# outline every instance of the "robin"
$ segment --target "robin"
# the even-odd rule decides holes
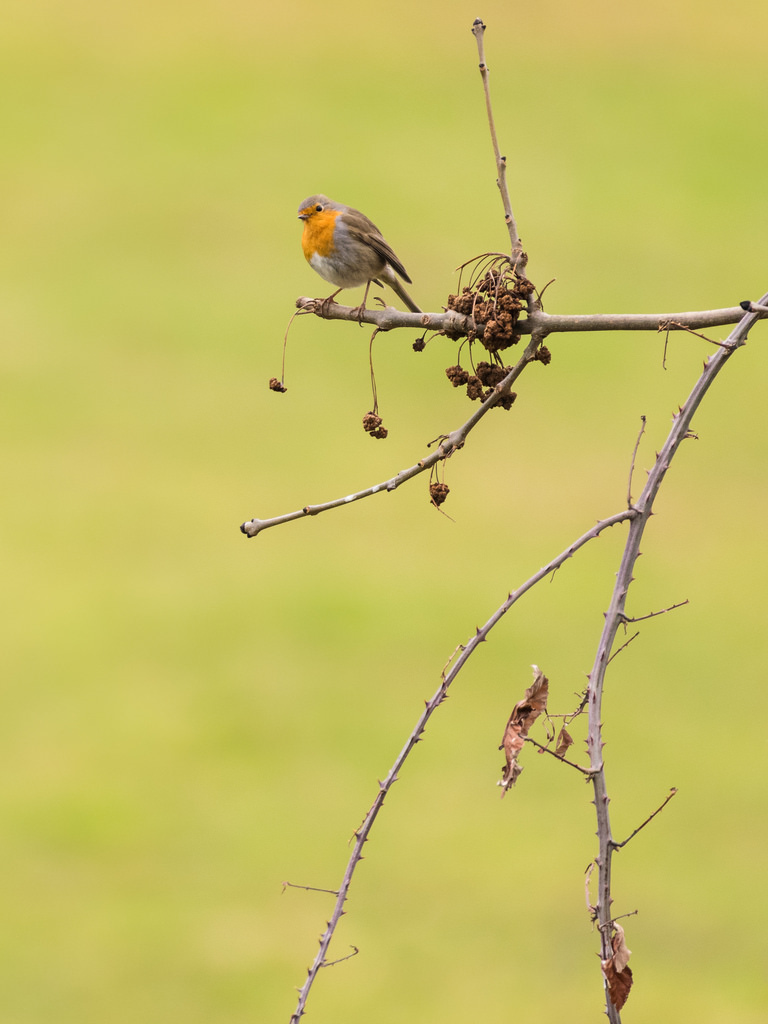
[[[305,257],[313,269],[324,279],[337,286],[337,290],[325,301],[330,302],[343,289],[366,284],[366,290],[359,312],[363,312],[371,281],[381,286],[382,281],[389,285],[412,312],[422,312],[410,297],[397,276],[411,284],[411,280],[403,266],[376,226],[361,211],[333,201],[319,193],[306,199],[299,205],[298,216],[303,222],[302,245]]]

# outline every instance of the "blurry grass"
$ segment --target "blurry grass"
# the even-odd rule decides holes
[[[299,320],[289,336],[287,396],[269,394],[294,296],[319,290],[298,249],[297,201],[317,188],[362,207],[382,226],[414,278],[417,299],[439,309],[464,258],[505,244],[469,24],[478,13],[455,1],[434,14],[395,3],[380,17],[336,1],[326,13],[296,2],[275,12],[241,3],[94,4],[11,3],[1,45],[4,247],[0,259],[5,653],[0,796],[5,975],[0,1016],[13,1024],[179,1018],[193,1022],[287,1019],[329,907],[321,894],[280,893],[280,880],[335,887],[348,852],[345,846],[453,649],[523,580],[598,518],[621,507],[640,413],[649,416],[634,492],[708,351],[696,340],[675,337],[662,372],[660,338],[620,336],[552,339],[553,365],[526,373],[513,414],[489,417],[448,467],[450,520],[433,513],[421,484],[244,542],[236,525],[382,481],[422,456],[427,441],[464,420],[470,408],[441,376],[455,353],[438,340],[417,358],[402,337],[379,337],[373,350],[389,440],[374,446],[358,425],[369,405],[366,332]],[[668,479],[639,564],[632,608],[638,615],[689,596],[690,606],[651,622],[616,663],[605,709],[616,834],[626,834],[677,784],[679,797],[617,860],[617,912],[641,908],[628,933],[637,979],[627,1018],[694,1017],[703,1024],[761,1019],[766,1001],[759,852],[765,842],[764,585],[765,412],[760,328],[713,391]],[[661,310],[727,305],[765,289],[764,147],[754,127],[765,123],[764,10],[753,5],[623,8],[550,2],[527,11],[485,10],[496,112],[523,237],[552,311]],[[310,1008],[313,1020],[492,1019],[509,1013],[552,1020],[601,1012],[581,875],[593,853],[589,790],[545,758],[531,756],[516,794],[498,802],[499,736],[535,660],[549,673],[558,707],[569,709],[589,670],[623,535],[616,529],[527,598],[474,658],[388,802],[360,871],[337,951],[356,943],[362,955],[322,976]]]

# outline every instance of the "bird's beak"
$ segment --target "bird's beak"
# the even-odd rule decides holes
[[[298,219],[305,221],[308,219],[309,214],[302,211],[298,215]]]

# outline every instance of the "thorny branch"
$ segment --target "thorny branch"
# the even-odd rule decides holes
[[[627,618],[624,610],[643,533],[652,513],[653,504],[673,458],[683,440],[688,437],[692,418],[715,379],[733,353],[745,343],[748,332],[758,318],[759,313],[746,313],[723,345],[707,360],[702,374],[674,420],[673,426],[650,472],[645,486],[636,504],[632,506],[633,514],[613,593],[604,624],[587,690],[588,722],[588,750],[593,773],[592,780],[598,828],[598,897],[596,905],[596,917],[601,937],[601,961],[609,961],[614,953],[612,941],[613,933],[611,877],[612,857],[617,845],[612,836],[608,806],[609,801],[605,769],[602,757],[602,698],[607,666],[618,629]],[[606,1009],[611,1024],[619,1024],[620,1016],[606,985]]]

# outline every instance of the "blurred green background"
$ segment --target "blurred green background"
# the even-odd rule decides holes
[[[455,346],[439,338],[417,357],[410,332],[378,337],[374,357],[388,441],[371,442],[359,425],[370,404],[366,329],[303,318],[290,331],[287,395],[268,393],[296,295],[327,293],[300,255],[297,202],[317,190],[364,209],[382,228],[414,279],[413,296],[427,309],[441,308],[464,259],[506,243],[470,23],[484,17],[497,124],[530,271],[552,312],[670,311],[725,306],[767,291],[768,9],[762,2],[586,3],[384,5],[310,2],[9,0],[1,38],[3,427],[4,699],[0,719],[1,1019],[6,1024],[166,1021],[219,1024],[288,1020],[332,903],[320,893],[281,892],[281,881],[337,887],[355,830],[454,648],[518,585],[599,518],[622,509],[640,414],[648,416],[634,493],[711,348],[697,338],[673,337],[663,370],[661,338],[634,334],[552,338],[553,364],[526,372],[513,412],[490,415],[447,467],[449,520],[429,507],[425,482],[245,541],[237,526],[366,487],[419,460],[431,438],[460,424],[473,408],[443,378]],[[668,478],[644,544],[629,609],[638,616],[689,597],[689,606],[651,621],[611,668],[605,701],[606,755],[616,837],[627,835],[676,785],[681,792],[659,819],[616,856],[615,913],[640,912],[625,922],[636,981],[626,1021],[695,1020],[701,1024],[766,1020],[766,671],[766,328],[760,324],[716,384]],[[471,661],[386,804],[357,877],[334,954],[359,946],[361,955],[321,975],[307,1012],[311,1022],[601,1020],[602,990],[582,878],[596,850],[590,792],[578,776],[529,750],[516,792],[499,801],[500,735],[537,662],[551,678],[551,710],[570,711],[590,669],[625,533],[615,528],[522,602]]]

